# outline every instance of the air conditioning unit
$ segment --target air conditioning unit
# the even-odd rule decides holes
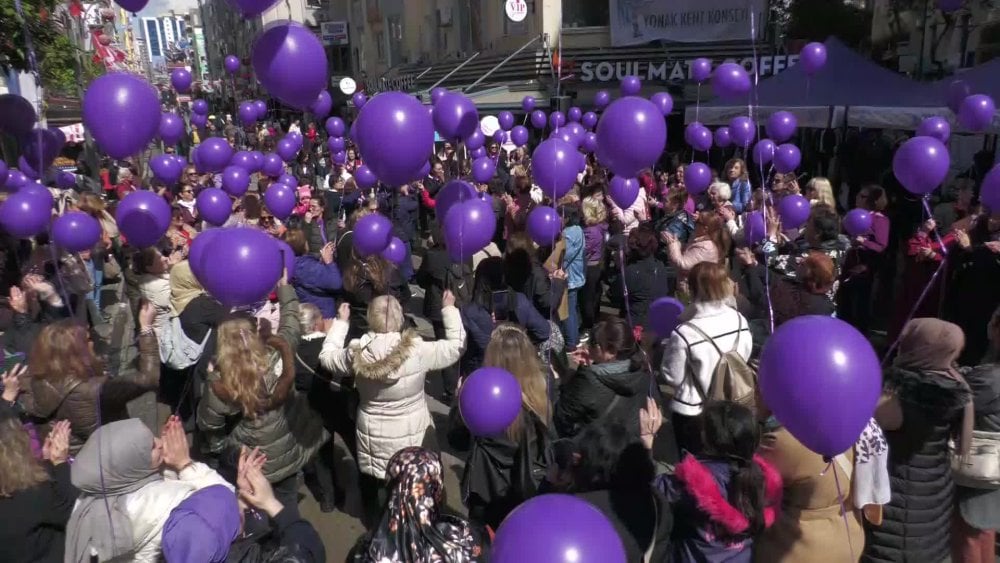
[[[453,19],[452,7],[446,7],[444,8],[440,8],[437,10],[438,14],[438,18],[439,26],[443,27],[447,27],[452,25]]]

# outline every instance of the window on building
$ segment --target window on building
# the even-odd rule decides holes
[[[562,0],[563,20],[563,28],[609,26],[609,2],[606,0]]]
[[[379,62],[384,62],[386,57],[386,40],[384,32],[379,31],[376,35],[375,38],[377,49],[377,54]]]
[[[158,23],[156,19],[148,19],[145,21],[146,27],[146,33],[149,51],[152,57],[157,57],[162,56],[158,27]]]

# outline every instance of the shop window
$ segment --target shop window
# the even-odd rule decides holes
[[[609,4],[608,0],[562,0],[563,22],[563,28],[592,27],[609,26]]]

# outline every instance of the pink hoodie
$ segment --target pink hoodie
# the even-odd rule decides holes
[[[299,202],[293,209],[293,215],[302,216],[308,212],[312,196],[311,188],[307,185],[302,185],[297,188],[297,193]]]

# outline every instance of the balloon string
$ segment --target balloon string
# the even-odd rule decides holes
[[[948,256],[949,252],[940,235],[939,230],[935,226],[933,232],[938,243],[941,249],[941,253],[945,256]],[[933,214],[929,206],[929,200],[930,196],[929,194],[920,199],[926,214],[926,219],[928,220],[933,218]]]
[[[841,512],[845,527],[845,530],[851,555],[850,561],[855,561],[853,545],[851,538],[851,533],[847,515],[848,511],[845,503],[846,495],[844,495],[834,463],[833,459],[824,456],[824,460],[828,464],[820,474],[820,476],[825,476],[827,472],[832,471],[834,477],[837,494],[837,499],[840,506]]]
[[[750,31],[754,62],[753,87],[748,100],[748,115],[755,129],[756,137],[760,138],[760,127],[755,117],[755,110],[759,103],[759,65],[756,41],[756,15],[754,10],[750,10]],[[770,267],[766,262],[768,256],[765,252],[765,293],[768,309],[768,315],[770,334],[774,334],[775,324],[772,291],[770,285]],[[769,203],[773,205],[772,194],[766,177],[764,173],[764,166],[763,162],[758,162],[761,178],[762,188],[765,194],[765,198],[762,213],[764,218],[765,238],[767,234],[767,221],[769,210]],[[749,153],[750,142],[746,144],[745,152]],[[751,202],[753,197],[751,188]],[[744,225],[744,231],[748,225]]]

